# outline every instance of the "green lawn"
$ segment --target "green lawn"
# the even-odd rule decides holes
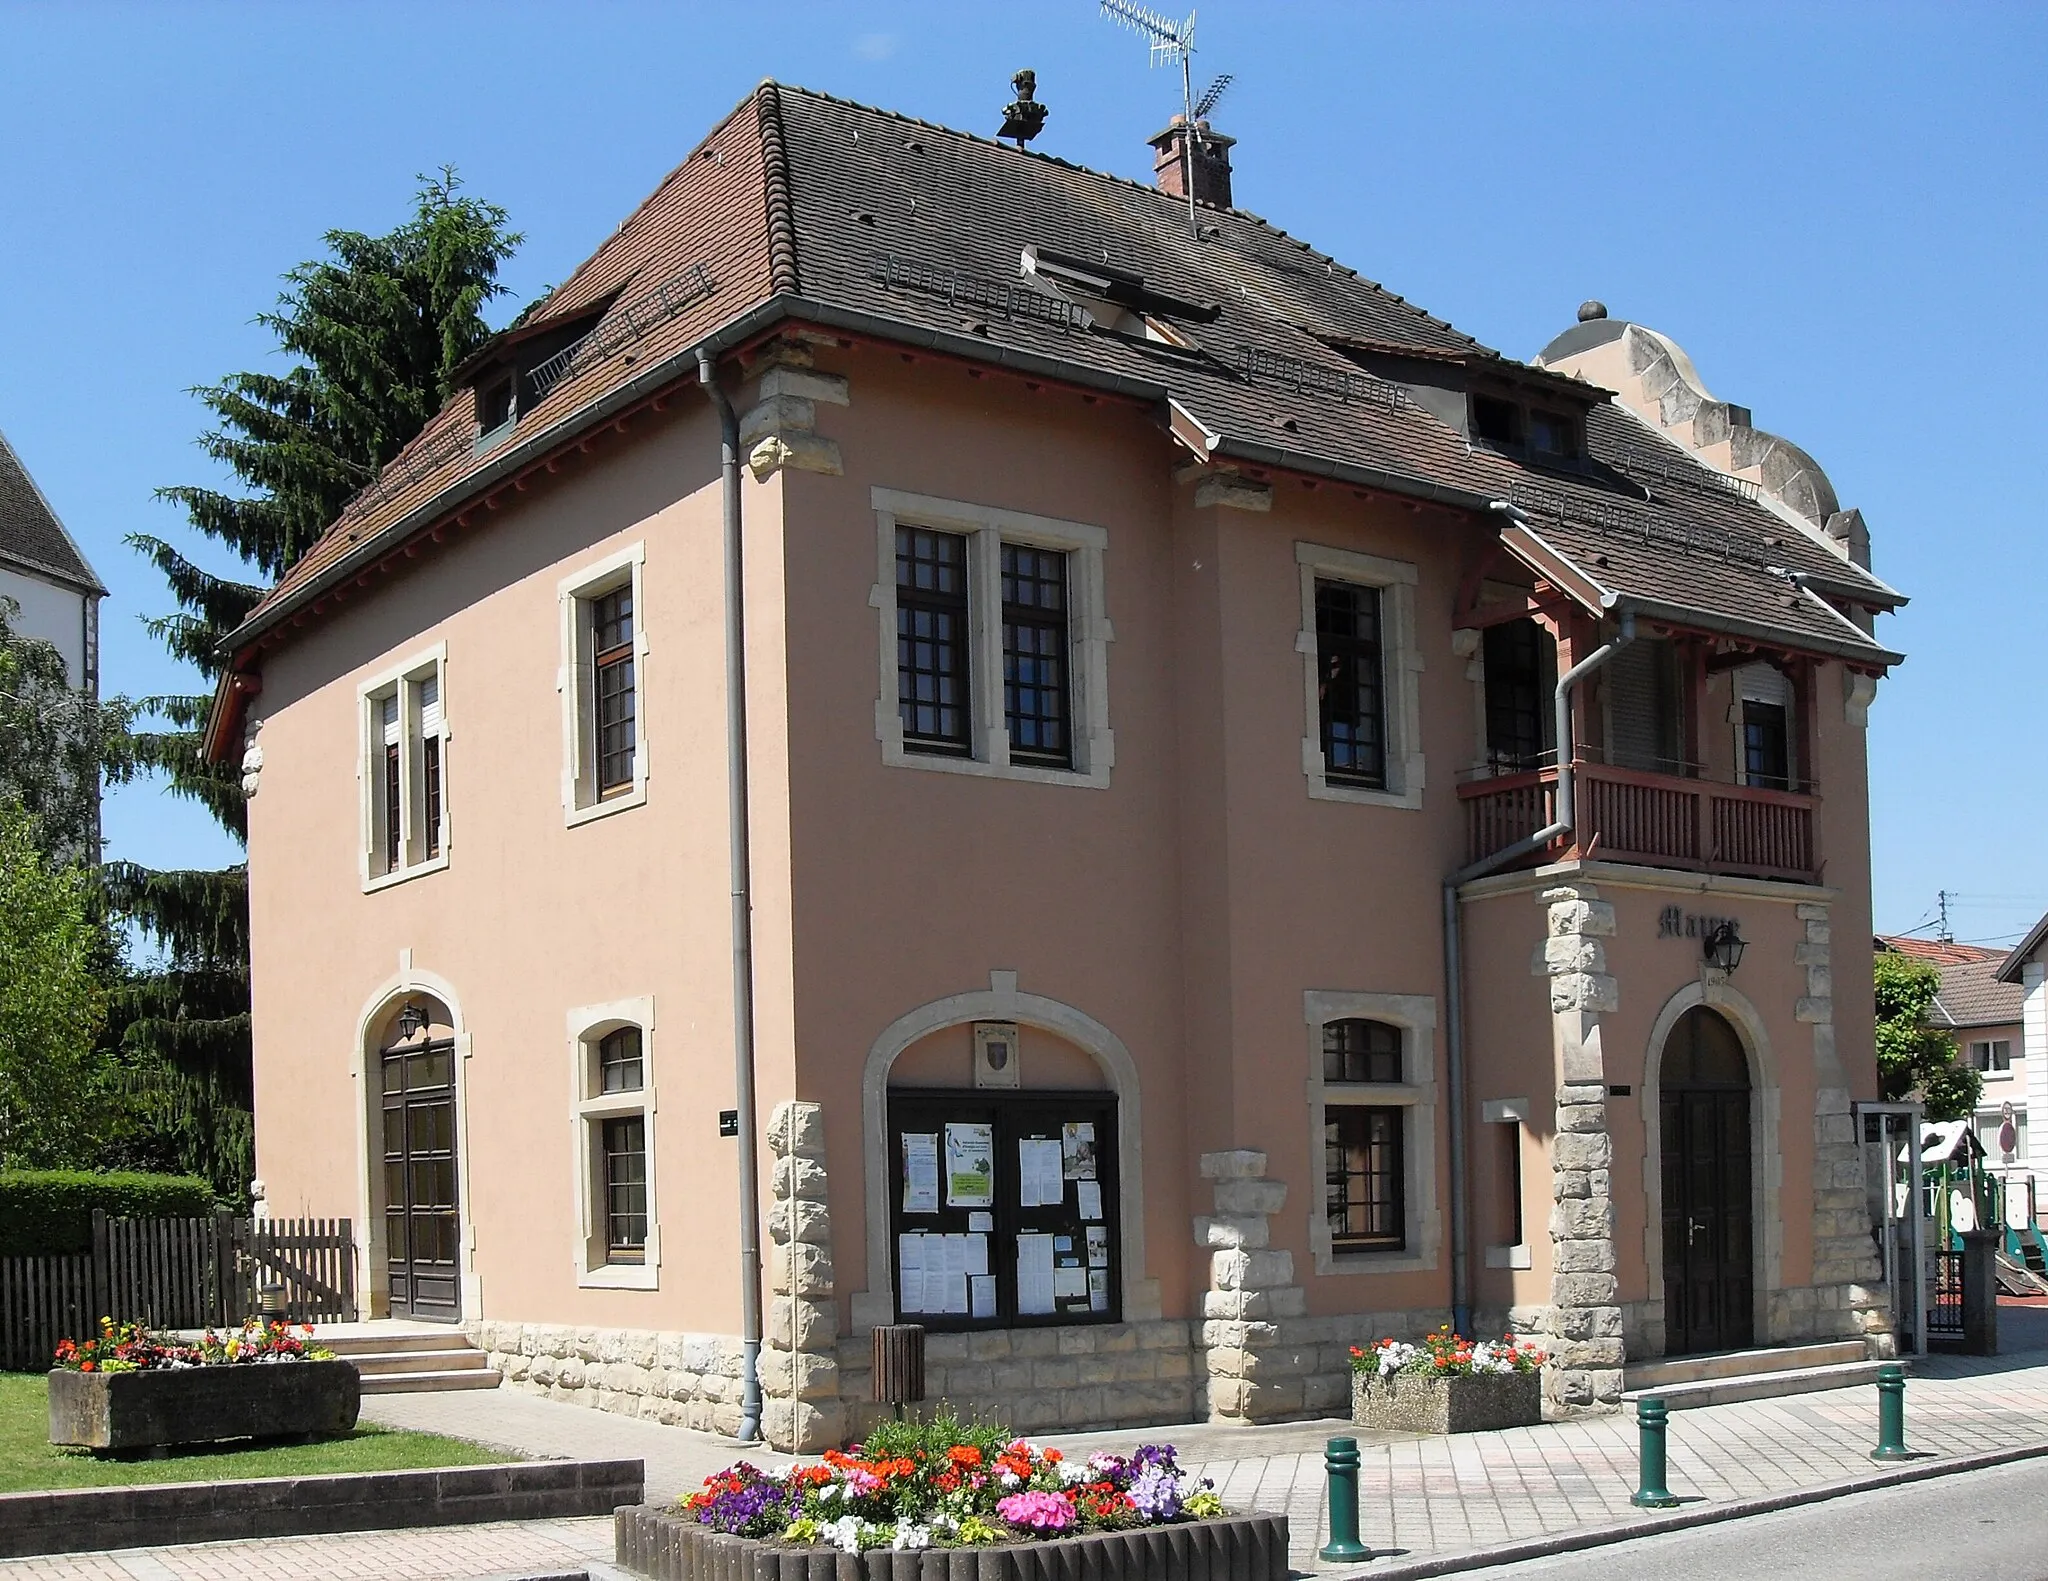
[[[459,1439],[363,1424],[347,1436],[311,1443],[257,1447],[245,1443],[173,1452],[168,1459],[98,1458],[89,1451],[55,1448],[48,1443],[47,1384],[44,1375],[0,1374],[0,1493],[180,1481],[225,1481],[252,1478],[411,1469],[502,1462],[516,1457]]]

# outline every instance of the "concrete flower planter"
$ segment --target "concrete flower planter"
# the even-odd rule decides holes
[[[356,1425],[361,1382],[352,1363],[336,1360],[224,1365],[109,1374],[56,1370],[49,1373],[49,1436],[51,1444],[114,1451],[161,1448],[239,1438],[299,1437],[347,1432]]]
[[[659,1581],[1288,1581],[1288,1519],[1283,1515],[1245,1514],[1123,1532],[977,1548],[931,1549],[915,1552],[871,1551],[854,1556],[829,1547],[788,1547],[715,1533],[696,1521],[648,1505],[615,1512],[615,1560],[624,1568]]]
[[[1356,1424],[1378,1430],[1441,1434],[1490,1430],[1539,1424],[1542,1404],[1540,1372],[1504,1374],[1439,1375],[1396,1373],[1384,1378],[1368,1373],[1354,1373],[1352,1419]]]

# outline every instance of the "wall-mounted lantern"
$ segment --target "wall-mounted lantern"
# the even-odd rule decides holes
[[[1707,962],[1724,973],[1731,973],[1739,967],[1746,945],[1732,921],[1723,921],[1714,928],[1704,942],[1704,955]]]
[[[418,1002],[407,1002],[398,1015],[397,1028],[401,1041],[408,1041],[419,1034],[427,1024],[427,1011]]]

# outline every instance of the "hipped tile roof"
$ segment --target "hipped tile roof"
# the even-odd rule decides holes
[[[1222,460],[1335,477],[1481,512],[1492,499],[1514,500],[1543,539],[1598,584],[1650,614],[1880,667],[1897,660],[1796,576],[1840,600],[1885,608],[1898,596],[1587,386],[1589,468],[1551,472],[1473,445],[1396,384],[1368,373],[1342,347],[1403,350],[1561,388],[1561,379],[1512,361],[1246,211],[1200,209],[1201,240],[1189,237],[1186,204],[1138,183],[815,92],[765,83],[727,118],[583,266],[521,322],[520,331],[575,320],[611,297],[588,357],[519,420],[512,442],[476,452],[472,397],[461,391],[228,639],[238,667],[252,659],[250,644],[332,587],[657,385],[694,377],[694,349],[724,350],[785,314],[1135,394]],[[1027,245],[1141,276],[1146,291],[1217,307],[1213,319],[1184,324],[1189,350],[1096,331],[1018,271]]]
[[[0,562],[43,579],[53,580],[86,593],[104,595],[106,590],[3,434],[0,434]]]

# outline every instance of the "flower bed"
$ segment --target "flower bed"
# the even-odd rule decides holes
[[[1541,1419],[1541,1369],[1548,1356],[1541,1350],[1505,1334],[1499,1341],[1470,1342],[1444,1325],[1418,1345],[1386,1338],[1367,1348],[1351,1347],[1354,1423],[1376,1429],[1444,1434],[1537,1424]]]
[[[965,1426],[946,1414],[929,1424],[882,1424],[862,1446],[772,1474],[743,1463],[717,1475],[672,1511],[620,1511],[618,1561],[648,1575],[682,1578],[831,1577],[838,1581],[1027,1581],[1064,1574],[1078,1547],[1099,1551],[1077,1574],[1094,1574],[1096,1565],[1129,1581],[1282,1581],[1286,1574],[1286,1518],[1228,1515],[1208,1482],[1179,1470],[1171,1446],[1145,1445],[1128,1457],[1102,1453],[1074,1461],[985,1425]]]
[[[242,1438],[303,1437],[346,1432],[355,1427],[361,1382],[353,1366],[312,1343],[311,1328],[254,1321],[227,1335],[208,1329],[195,1344],[166,1341],[140,1326],[103,1319],[99,1335],[60,1343],[49,1379],[49,1442],[104,1451],[151,1449]]]

